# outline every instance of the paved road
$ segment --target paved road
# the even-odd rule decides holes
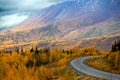
[[[116,74],[114,74],[102,71],[95,69],[85,64],[84,61],[88,59],[88,58],[92,58],[94,56],[88,56],[90,57],[85,57],[72,60],[70,63],[71,67],[77,71],[81,73],[83,73],[87,75],[93,76],[94,77],[106,79],[115,80],[120,80],[120,75]],[[98,56],[97,55],[97,57],[98,57]]]

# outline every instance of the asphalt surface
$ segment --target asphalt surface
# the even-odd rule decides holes
[[[88,59],[93,57],[95,56],[90,56],[88,57],[84,57],[75,59],[70,62],[71,67],[77,71],[78,72],[91,76],[99,78],[107,79],[112,80],[120,80],[120,75],[119,74],[115,74],[107,72],[106,72],[99,70],[96,69],[89,66],[84,63],[87,59]],[[96,56],[95,57],[99,57],[100,56]]]

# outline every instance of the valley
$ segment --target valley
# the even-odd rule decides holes
[[[0,80],[102,80],[107,79],[105,80],[119,79],[120,77],[120,0],[60,0],[62,1],[54,0],[47,0],[43,1],[39,0],[36,0],[29,2],[22,1],[20,2],[16,0],[10,0],[11,2],[7,1],[5,2],[1,0],[5,4],[4,9],[0,8],[0,53]],[[17,24],[15,23],[20,20],[20,23]],[[14,4],[18,2],[20,4]],[[14,26],[10,26],[13,24],[14,22]],[[3,26],[7,24],[9,26]],[[0,7],[2,5],[0,2]],[[9,7],[12,9],[7,9]],[[27,18],[23,20],[26,16]],[[7,6],[10,5],[12,4],[12,6]],[[10,2],[7,4],[5,3]]]

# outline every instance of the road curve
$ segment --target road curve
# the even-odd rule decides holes
[[[111,74],[113,73],[106,72],[99,70],[93,68],[85,64],[84,61],[88,59],[94,57],[92,56],[87,56],[89,57],[84,57],[75,59],[71,61],[70,62],[70,66],[78,72],[83,73],[87,75],[93,76],[94,77],[106,79],[115,80],[120,80],[120,75],[116,74]],[[94,56],[97,57],[99,56]]]

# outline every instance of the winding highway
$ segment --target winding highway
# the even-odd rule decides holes
[[[106,72],[99,70],[93,68],[89,66],[84,63],[87,59],[91,58],[94,56],[90,56],[88,57],[84,57],[75,59],[70,62],[70,66],[78,72],[88,75],[99,78],[107,79],[112,80],[120,80],[120,75],[119,74],[115,74],[107,72]],[[96,57],[98,57],[97,55]]]

